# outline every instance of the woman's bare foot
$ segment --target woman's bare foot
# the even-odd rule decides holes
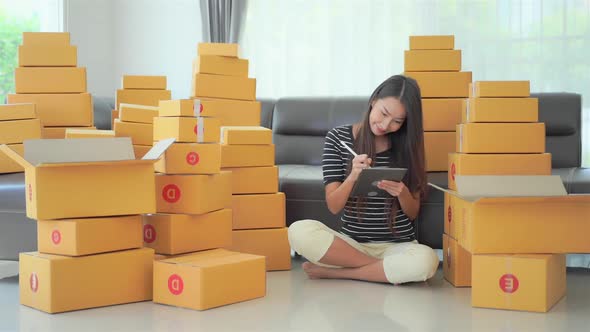
[[[310,279],[333,278],[338,278],[337,273],[342,269],[324,267],[314,264],[310,262],[304,262],[302,265],[304,271]]]

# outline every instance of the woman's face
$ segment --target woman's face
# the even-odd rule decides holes
[[[378,99],[373,102],[369,120],[371,130],[375,136],[382,136],[397,131],[403,124],[406,118],[406,110],[402,103],[396,97],[384,97],[386,98]]]

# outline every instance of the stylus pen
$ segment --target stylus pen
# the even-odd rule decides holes
[[[357,153],[353,152],[355,151],[351,149],[346,143],[341,140],[339,140],[342,146],[346,148],[354,157],[358,156]],[[368,165],[368,168],[370,168],[370,165]]]

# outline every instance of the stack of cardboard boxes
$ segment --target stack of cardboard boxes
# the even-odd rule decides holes
[[[41,136],[41,128],[40,121],[37,117],[34,104],[9,104],[5,105],[0,105],[0,144],[7,144],[7,146],[21,156],[24,156],[24,150],[23,141],[29,139],[39,139]],[[22,172],[24,168],[4,154],[0,152],[0,174],[7,173]]]
[[[420,86],[422,99],[425,152],[427,171],[447,171],[447,154],[455,151],[455,127],[460,121],[462,100],[468,96],[468,85],[472,80],[472,72],[461,72],[461,50],[454,50],[454,36],[410,36],[410,50],[405,51],[404,69],[406,75],[415,79]]]
[[[64,138],[66,127],[93,127],[93,109],[91,95],[87,93],[86,80],[86,68],[77,67],[77,47],[70,44],[70,33],[42,33],[24,32],[23,37],[23,45],[19,46],[18,52],[19,66],[15,70],[15,94],[8,94],[8,103],[36,103],[36,111],[43,127],[42,132],[42,138]]]
[[[114,120],[114,132],[117,137],[131,137],[136,157],[141,158],[152,147],[154,139],[154,118],[158,117],[158,106],[148,106],[123,103],[118,104],[119,110],[119,118]]]
[[[20,253],[19,275],[20,299],[22,304],[50,313],[141,301],[152,299],[153,250],[142,246],[141,230],[142,226],[141,214],[156,212],[153,164],[162,152],[172,143],[170,139],[155,146],[143,160],[135,160],[130,138],[91,139],[29,140],[25,142],[25,159],[3,144],[0,150],[25,168],[26,207],[27,217],[38,220],[38,252]]]
[[[590,213],[590,195],[567,195],[559,176],[551,176],[551,155],[545,152],[545,125],[538,122],[538,101],[530,96],[529,81],[494,82],[476,82],[470,86],[469,97],[463,104],[462,123],[457,125],[456,152],[449,154],[449,190],[445,190],[445,220],[443,243],[444,277],[456,286],[472,286],[472,306],[482,307],[546,312],[566,294],[565,253],[581,253],[590,251],[590,242],[582,234],[590,232],[590,225],[585,220]]]
[[[151,76],[129,75],[124,75],[122,79],[122,89],[118,89],[116,95],[115,110],[112,110],[111,118],[112,122],[110,128],[114,128],[115,119],[119,119],[120,104],[128,104],[148,106],[157,107],[160,100],[171,100],[171,91],[166,89],[167,87],[167,80],[166,76]]]

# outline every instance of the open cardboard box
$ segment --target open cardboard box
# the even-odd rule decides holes
[[[156,213],[154,164],[166,149],[174,142],[173,138],[160,141],[141,159],[136,160],[130,138],[119,138],[56,139],[52,140],[28,140],[24,142],[25,150],[24,158],[5,145],[0,146],[1,151],[25,168],[26,213],[28,218],[45,220],[54,219]]]
[[[559,176],[466,176],[456,175],[457,192],[431,184],[435,188],[450,194],[452,198],[451,208],[454,212],[454,234],[459,244],[473,254],[498,253],[590,253],[590,240],[587,236],[590,232],[590,194],[572,194],[568,195]]]

